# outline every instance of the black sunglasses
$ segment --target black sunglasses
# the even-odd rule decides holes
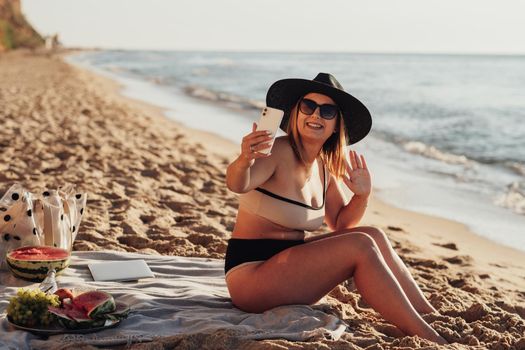
[[[331,104],[325,104],[319,105],[314,101],[306,98],[302,98],[300,102],[299,107],[300,111],[304,114],[308,115],[312,115],[319,106],[319,114],[323,119],[330,120],[337,116],[338,110],[338,106]]]

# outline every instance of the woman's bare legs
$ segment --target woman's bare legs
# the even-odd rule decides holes
[[[338,235],[352,232],[365,233],[372,237],[377,245],[386,263],[394,275],[413,306],[419,313],[432,313],[437,311],[428,301],[414,279],[407,267],[395,251],[392,246],[386,235],[382,230],[372,226],[362,226],[349,229],[347,229],[313,237],[311,241],[324,238],[333,235]]]
[[[280,305],[297,304],[313,304],[319,300],[338,284],[353,276],[357,289],[370,306],[380,313],[385,319],[391,322],[407,334],[416,335],[443,344],[448,343],[424,321],[414,308],[382,256],[378,246],[370,236],[364,233],[353,232],[334,236],[292,247],[275,255],[263,263],[248,265],[232,273],[228,280],[228,287],[232,300],[237,307],[249,312],[261,312]]]

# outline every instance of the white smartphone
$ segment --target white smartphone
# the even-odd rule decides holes
[[[265,154],[270,153],[273,147],[273,143],[276,136],[277,131],[284,115],[284,111],[277,109],[269,107],[264,107],[261,112],[261,115],[258,123],[257,124],[257,131],[262,130],[267,130],[271,132],[272,139],[271,143],[271,147],[258,151],[259,152]]]

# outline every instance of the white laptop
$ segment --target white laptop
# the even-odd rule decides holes
[[[87,264],[95,281],[128,281],[137,280],[143,278],[155,277],[143,258],[138,260],[111,261]]]

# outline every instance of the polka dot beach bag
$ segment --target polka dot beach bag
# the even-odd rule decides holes
[[[59,247],[71,251],[73,243],[76,237],[82,217],[85,213],[87,194],[74,191],[75,187],[71,185],[60,187],[56,190],[44,190],[40,193],[35,194],[28,191],[19,183],[14,183],[0,200],[0,250],[1,266],[5,269],[5,256],[8,251],[23,246],[38,246],[43,245]]]

